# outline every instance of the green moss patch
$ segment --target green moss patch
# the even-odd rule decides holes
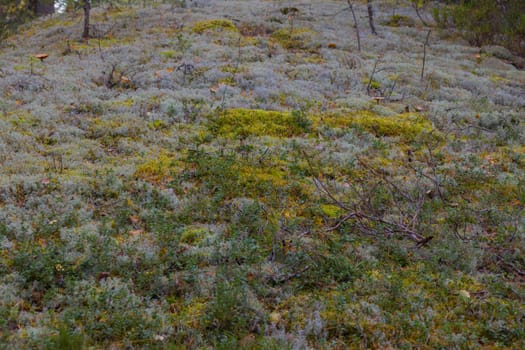
[[[192,26],[192,31],[196,33],[201,34],[207,31],[213,31],[222,30],[234,32],[238,32],[237,28],[232,21],[224,19],[214,19],[212,20],[206,20],[197,22]]]
[[[335,205],[329,204],[322,204],[320,207],[323,214],[331,218],[336,218],[342,215],[345,211],[339,207]]]
[[[164,153],[159,155],[156,159],[149,160],[142,164],[138,166],[134,174],[136,178],[148,181],[154,183],[163,183],[168,182],[172,179],[171,175],[174,162],[175,159]]]
[[[222,112],[210,121],[209,127],[212,133],[229,138],[243,138],[251,136],[264,136],[289,137],[301,135],[308,131],[309,125],[309,120],[304,116],[299,113],[272,111],[244,109],[230,109]]]
[[[310,42],[313,31],[309,29],[305,28],[300,28],[292,30],[286,28],[275,31],[271,36],[271,39],[286,49],[307,49],[307,43]]]
[[[399,15],[396,15],[398,14],[392,16],[382,24],[393,27],[403,27],[401,26],[410,27],[414,27],[416,23],[415,24],[415,20],[407,16]]]
[[[180,237],[180,241],[183,243],[192,244],[199,244],[205,237],[210,235],[210,231],[207,229],[203,227],[189,227],[183,231]]]
[[[320,119],[320,123],[334,127],[350,127],[363,130],[373,134],[379,137],[399,137],[406,140],[412,140],[419,134],[425,132],[431,132],[433,129],[432,124],[425,118],[417,114],[411,113],[400,114],[395,116],[381,116],[368,112],[360,112],[358,113],[349,115],[324,117]]]

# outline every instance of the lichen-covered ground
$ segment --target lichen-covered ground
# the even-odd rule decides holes
[[[166,348],[321,349],[516,349],[525,347],[525,250],[525,72],[510,65],[510,53],[500,47],[471,48],[453,33],[432,28],[422,80],[423,44],[429,28],[422,27],[410,7],[375,0],[378,36],[370,35],[364,2],[356,2],[362,49],[359,53],[352,18],[345,1],[193,1],[181,5],[97,8],[93,9],[93,40],[80,42],[82,14],[60,14],[33,22],[1,45],[0,57],[0,347],[50,349]],[[43,62],[31,57],[38,53],[50,54]],[[392,12],[408,16],[392,22]],[[286,8],[298,8],[290,18]]]

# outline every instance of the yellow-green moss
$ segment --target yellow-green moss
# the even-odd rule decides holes
[[[209,231],[207,229],[200,227],[190,227],[183,232],[180,237],[180,241],[183,243],[192,244],[197,244],[202,241],[203,238],[207,235],[209,235]]]
[[[68,27],[76,24],[76,22],[72,19],[65,19],[53,17],[41,22],[38,27],[42,30],[42,29],[46,29],[54,27]]]
[[[149,160],[137,167],[134,175],[140,179],[146,180],[150,182],[157,183],[161,183],[171,180],[171,175],[172,169],[174,162],[173,158],[167,154],[164,153],[159,155],[156,159]]]
[[[181,310],[178,313],[177,317],[180,318],[181,325],[188,328],[197,329],[201,326],[201,323],[206,310],[206,300],[203,298],[197,298],[193,300]]]
[[[112,101],[103,104],[103,107],[109,110],[114,110],[124,108],[130,108],[134,105],[135,101],[131,98],[127,98],[127,99]]]
[[[196,33],[201,34],[206,31],[213,30],[211,31],[218,30],[224,30],[234,32],[238,32],[237,28],[232,21],[224,19],[214,19],[212,20],[206,20],[197,22],[192,26],[192,31]]]
[[[240,182],[244,187],[249,189],[253,188],[255,190],[258,186],[266,184],[274,186],[278,188],[285,186],[287,183],[287,172],[279,168],[267,168],[263,169],[249,166],[239,168],[239,178]]]
[[[290,137],[303,134],[306,130],[299,119],[291,113],[286,112],[244,109],[230,109],[222,112],[216,117],[211,120],[209,127],[214,134],[230,138],[244,138],[250,136],[265,136]]]
[[[369,81],[369,78],[366,78],[366,77],[362,79],[362,83],[364,84],[368,84],[370,81],[370,88],[373,89],[379,90],[381,88],[381,84],[375,80]]]
[[[400,137],[406,140],[412,140],[419,134],[423,132],[428,132],[432,131],[432,124],[426,119],[418,114],[410,113],[401,114],[394,116],[380,116],[367,111],[349,115],[323,117],[318,121],[322,124],[340,128],[351,127],[364,130],[377,136],[396,137]]]
[[[164,58],[169,59],[179,59],[181,55],[181,53],[177,51],[173,50],[169,50],[165,51],[163,51],[159,54]]]
[[[411,18],[407,16],[395,14],[388,19],[383,24],[387,26],[398,27],[403,26],[410,27],[414,27],[415,25],[415,21]]]
[[[326,61],[324,57],[320,55],[316,54],[311,54],[313,55],[309,55],[304,58],[305,63],[318,64],[322,64],[326,63]]]
[[[492,82],[497,83],[502,83],[507,84],[511,83],[511,80],[504,77],[500,76],[496,74],[491,74],[489,78]]]
[[[344,213],[344,210],[339,207],[335,205],[325,204],[323,204],[320,206],[322,213],[331,218],[336,218],[340,216]]]
[[[7,113],[4,115],[8,117],[9,122],[15,127],[23,129],[28,129],[26,128],[38,126],[40,122],[35,116],[28,112],[20,111],[21,112]],[[29,132],[31,130],[20,130]]]
[[[18,71],[27,70],[25,69],[29,70],[29,67],[26,65],[14,65],[13,68],[14,71]]]
[[[224,66],[223,66],[220,68],[222,72],[227,73],[235,74],[245,72],[248,70],[244,67],[236,67],[228,65]]]
[[[234,86],[236,85],[234,77],[231,76],[229,77],[218,79],[218,83],[223,85]]]
[[[168,124],[165,121],[161,120],[154,120],[148,123],[148,127],[153,130],[159,130],[163,129],[168,128]]]
[[[241,45],[242,47],[251,46],[256,46],[260,44],[261,43],[261,39],[256,37],[245,37],[247,36],[243,37],[241,41]]]
[[[313,31],[309,29],[305,28],[294,29],[293,32],[286,28],[275,31],[271,36],[271,39],[286,49],[304,49],[309,40],[308,39],[309,35],[313,33]]]

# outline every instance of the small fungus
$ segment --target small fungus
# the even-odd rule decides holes
[[[42,62],[47,58],[50,56],[48,54],[44,54],[40,53],[42,54],[37,54],[33,56],[38,59]]]

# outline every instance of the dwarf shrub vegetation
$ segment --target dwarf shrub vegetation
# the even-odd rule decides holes
[[[479,1],[448,1],[456,4],[434,9],[434,16],[442,26],[446,26],[448,20],[452,20],[465,37],[474,44],[480,46],[486,44],[496,44],[508,47],[521,54],[525,53],[525,45],[522,38],[525,36],[525,5],[522,1],[516,0],[511,0],[502,2],[498,2],[487,0]]]

